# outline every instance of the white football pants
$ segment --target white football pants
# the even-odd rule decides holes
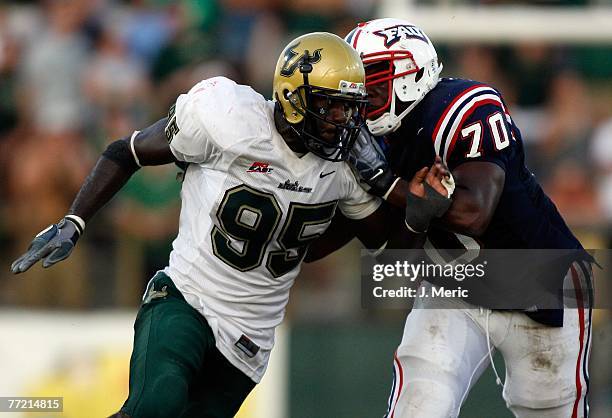
[[[414,308],[407,317],[402,340],[394,356],[394,378],[386,418],[456,418],[471,388],[492,361],[493,350],[499,350],[504,359],[506,370],[503,397],[509,409],[519,418],[585,418],[589,415],[586,397],[588,382],[588,364],[591,335],[591,310],[580,305],[586,296],[582,290],[576,290],[579,308],[565,308],[563,327],[550,327],[542,325],[518,311],[496,311],[476,307],[458,299],[448,299],[444,301],[446,309],[427,309],[428,299],[416,299]],[[590,271],[573,264],[565,281],[580,289]],[[424,281],[422,286],[433,286]]]

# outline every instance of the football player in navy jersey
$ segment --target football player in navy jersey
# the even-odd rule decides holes
[[[400,178],[410,178],[416,171],[440,159],[451,169],[455,187],[450,208],[443,216],[429,225],[429,219],[420,219],[418,200],[407,198],[405,224],[415,232],[426,234],[431,246],[438,249],[468,248],[581,250],[581,245],[525,165],[521,135],[499,91],[485,83],[463,79],[439,77],[441,69],[434,46],[423,31],[409,22],[398,19],[378,19],[357,25],[345,38],[360,54],[365,66],[369,105],[367,126],[372,135],[363,131],[353,150],[351,163],[370,193],[385,197],[396,193]],[[588,417],[588,363],[591,335],[590,264],[585,252],[585,260],[562,265],[561,281],[570,285],[576,293],[577,308],[533,310],[493,310],[458,299],[445,299],[443,309],[432,309],[430,299],[418,299],[406,321],[402,340],[394,356],[394,380],[386,417],[435,418],[457,417],[470,389],[492,361],[492,354],[496,349],[504,356],[507,377],[503,389],[504,401],[517,418]],[[320,257],[333,240],[323,236],[321,245],[311,250],[310,259]],[[434,284],[424,281],[421,286],[431,288]],[[329,234],[339,230],[332,226]]]

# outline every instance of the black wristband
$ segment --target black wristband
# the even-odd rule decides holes
[[[422,233],[426,232],[430,223],[433,218],[442,216],[447,211],[451,204],[452,200],[440,194],[428,184],[424,182],[425,193],[425,197],[421,198],[409,192],[407,198],[405,217],[406,226],[415,233]]]

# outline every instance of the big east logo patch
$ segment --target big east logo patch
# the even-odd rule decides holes
[[[408,39],[410,38],[422,40],[423,42],[430,43],[425,35],[419,28],[409,25],[398,25],[373,32],[376,35],[385,38],[384,44],[387,49],[399,41],[403,39]]]

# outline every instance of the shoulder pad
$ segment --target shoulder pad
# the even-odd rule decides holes
[[[271,133],[271,125],[266,106],[266,100],[250,87],[238,84],[224,77],[215,77],[203,81],[195,85],[188,93],[188,100],[192,102],[190,108],[193,113],[192,117],[203,127],[217,146],[221,149],[225,149],[240,141],[257,137],[269,137]]]

